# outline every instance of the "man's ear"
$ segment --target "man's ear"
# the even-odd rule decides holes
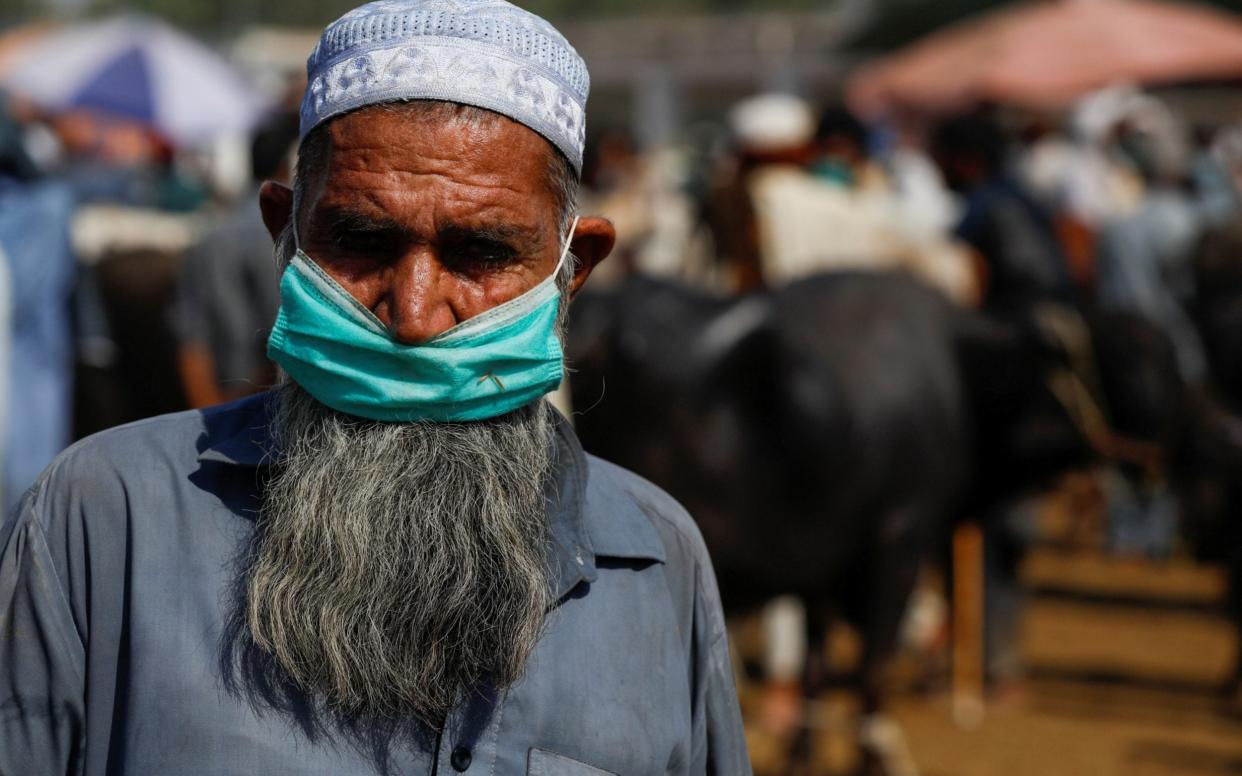
[[[597,217],[583,217],[578,221],[576,229],[571,239],[571,250],[580,262],[570,289],[571,296],[576,294],[586,281],[594,267],[602,261],[611,253],[616,241],[616,233],[613,224],[605,218]]]
[[[260,208],[263,221],[271,236],[274,243],[278,242],[280,235],[289,223],[292,214],[293,192],[289,187],[277,182],[269,180],[260,187]]]

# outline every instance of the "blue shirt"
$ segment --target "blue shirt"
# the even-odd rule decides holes
[[[8,396],[0,410],[4,414],[3,465],[0,469],[0,499],[6,512],[48,464],[71,440],[73,379],[73,334],[69,303],[77,276],[78,266],[70,244],[70,224],[76,205],[71,189],[56,182],[20,183],[0,179],[0,252],[7,258],[11,287],[11,318],[1,322],[11,340],[7,364]]]
[[[749,774],[717,585],[701,538],[691,519],[669,496],[631,473],[584,454],[567,423],[558,423],[556,473],[548,489],[553,540],[548,557],[560,594],[523,679],[505,692],[481,692],[455,710],[440,733],[419,728],[398,736],[350,736],[307,725],[305,703],[262,704],[227,680],[224,666],[228,604],[237,581],[237,560],[252,536],[261,474],[271,456],[267,394],[212,409],[153,418],[90,437],[59,456],[31,489],[0,532],[0,774],[160,775],[167,774],[456,774]]]

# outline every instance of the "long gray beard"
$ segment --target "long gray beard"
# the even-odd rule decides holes
[[[245,621],[254,644],[271,658],[293,684],[339,714],[377,718],[416,717],[437,728],[462,694],[488,684],[504,689],[519,678],[540,634],[545,614],[553,602],[546,556],[549,537],[543,488],[553,466],[552,417],[542,400],[501,418],[477,423],[386,424],[359,420],[331,411],[294,383],[281,387],[273,429],[283,453],[265,490],[247,579]]]

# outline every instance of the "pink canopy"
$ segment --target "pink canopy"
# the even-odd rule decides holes
[[[1060,107],[1095,89],[1118,83],[1150,83],[1242,77],[1242,21],[1230,14],[1201,6],[1145,0],[1048,0],[1014,6],[954,25],[857,72],[846,87],[849,100],[854,109],[869,115],[890,111],[949,112],[983,101],[1038,107]]]

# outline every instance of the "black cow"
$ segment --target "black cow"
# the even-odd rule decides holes
[[[1200,559],[1225,565],[1229,582],[1228,610],[1235,627],[1242,633],[1242,341],[1242,222],[1236,220],[1205,233],[1193,257],[1194,292],[1188,304],[1208,361],[1209,377],[1207,386],[1189,386],[1179,377],[1171,343],[1155,326],[1139,318],[1124,315],[1100,316],[1092,325],[1115,425],[1121,433],[1157,442],[1166,454],[1169,477],[1179,500],[1183,533]],[[1242,704],[1242,638],[1233,679],[1226,688],[1236,703]]]
[[[1213,381],[1220,397],[1234,411],[1242,411],[1242,220],[1211,231],[1205,235],[1194,257],[1195,286],[1191,312],[1203,341]]]
[[[785,593],[801,596],[812,615],[832,605],[859,626],[864,642],[864,706],[873,711],[878,703],[878,669],[891,648],[920,563],[955,514],[984,512],[984,504],[1084,456],[1083,442],[1043,384],[1033,335],[956,308],[934,291],[899,273],[842,273],[814,277],[775,291],[734,300],[712,297],[664,281],[632,276],[611,293],[582,295],[572,308],[568,351],[577,429],[587,450],[638,471],[676,496],[696,519],[711,551],[726,608],[736,611]]]
[[[1225,325],[1242,311],[1242,285],[1232,285],[1227,277],[1235,268],[1219,267],[1227,275],[1204,287],[1199,306],[1210,357],[1216,368],[1216,392],[1186,383],[1180,375],[1172,343],[1158,326],[1139,317],[1122,313],[1097,316],[1092,322],[1093,339],[1113,426],[1118,434],[1157,445],[1163,455],[1163,470],[1178,497],[1182,532],[1200,560],[1222,564],[1228,573],[1227,613],[1236,629],[1242,635],[1242,420],[1233,408],[1239,406],[1242,370],[1242,342]],[[1242,704],[1242,638],[1232,677],[1224,689],[1235,704]]]

